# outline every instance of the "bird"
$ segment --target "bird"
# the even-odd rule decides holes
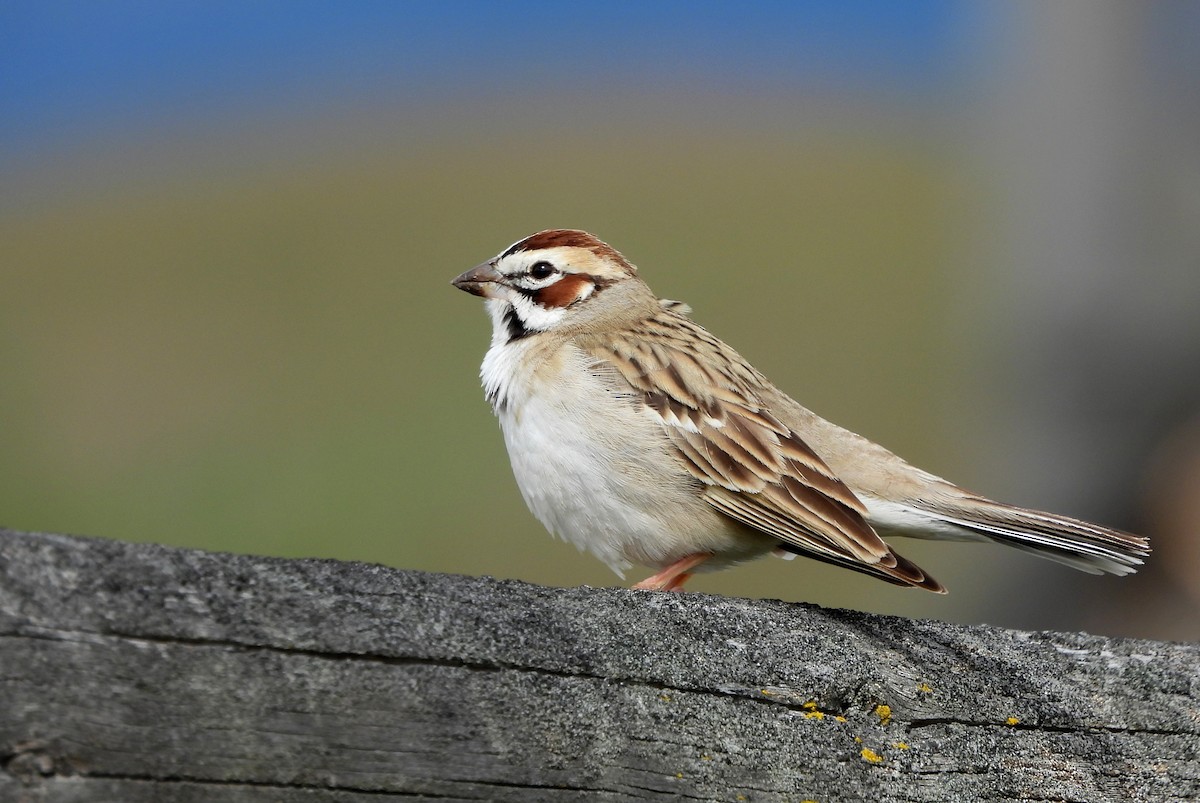
[[[555,536],[592,553],[622,578],[634,564],[655,571],[633,589],[678,592],[693,574],[727,568],[770,553],[789,558],[802,556],[862,573],[896,585],[946,593],[944,586],[884,540],[891,537],[996,542],[1094,574],[1132,574],[1151,552],[1146,538],[1073,518],[996,502],[916,467],[876,443],[819,417],[784,393],[727,344],[693,321],[687,304],[657,297],[627,258],[596,236],[577,229],[546,229],[526,237],[452,280],[454,287],[483,298],[492,326],[491,342],[479,370],[485,395],[499,421],[517,485],[531,513]]]

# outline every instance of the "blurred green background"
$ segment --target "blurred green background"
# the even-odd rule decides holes
[[[543,3],[516,4],[504,23],[482,4],[453,2],[339,14],[337,5],[260,6],[249,21],[234,6],[189,7],[184,21],[139,4],[112,6],[95,53],[150,35],[156,49],[119,70],[78,44],[98,12],[6,10],[7,37],[26,48],[8,56],[5,143],[0,210],[0,522],[7,526],[263,554],[373,561],[397,567],[509,577],[556,585],[623,585],[603,565],[548,536],[523,506],[477,376],[490,331],[479,301],[451,288],[449,279],[528,233],[547,227],[586,227],[625,253],[659,294],[691,303],[695,317],[806,405],[935,472],[1010,501],[1062,506],[1130,528],[1145,523],[1131,512],[1022,486],[1002,450],[1016,360],[1001,340],[1025,324],[1005,314],[1004,253],[994,242],[1005,199],[984,145],[990,107],[976,96],[1001,81],[1012,12],[921,2],[907,12],[812,2],[787,9],[790,29],[776,32],[769,14],[731,31],[728,16],[678,7],[615,23],[603,6],[583,6],[576,23],[607,22],[578,53],[558,42]],[[1156,613],[1129,622],[1030,597],[1060,584],[1086,601],[1144,580],[1088,578],[992,547],[917,542],[897,545],[952,589],[948,598],[906,591],[808,561],[766,560],[692,582],[694,591],[795,600],[936,618],[1188,637]],[[459,70],[393,58],[389,34],[459,63]],[[229,41],[231,30],[288,20],[272,47]],[[101,73],[90,93],[62,90],[72,71]],[[736,51],[755,52],[767,36],[774,57],[740,65]],[[672,18],[687,14],[690,24],[654,53]],[[731,48],[714,66],[702,45],[716,38]],[[220,82],[205,59],[221,60]],[[612,48],[629,64],[612,68]]]

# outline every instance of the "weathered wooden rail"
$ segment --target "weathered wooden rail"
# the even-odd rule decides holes
[[[533,801],[698,800],[737,801],[1160,801],[1200,799],[1200,646],[943,624],[776,602],[616,590],[548,588],[491,579],[419,573],[353,563],[249,557],[103,540],[0,530],[0,801],[378,801],[382,799]]]

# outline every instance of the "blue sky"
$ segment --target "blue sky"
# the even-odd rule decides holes
[[[541,89],[652,87],[657,83],[723,90],[802,88],[922,90],[954,80],[964,5],[953,0],[919,0],[891,3],[838,0],[734,4],[670,1],[648,3],[443,0],[439,2],[89,2],[44,0],[0,3],[0,147],[19,150],[49,141],[63,142],[155,121],[237,107],[312,105],[349,95],[387,99],[533,91]]]

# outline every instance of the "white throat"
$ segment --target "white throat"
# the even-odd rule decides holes
[[[514,291],[509,293],[503,298],[488,299],[485,305],[493,324],[493,347],[513,340],[513,329],[506,316],[510,314],[515,316],[522,330],[529,332],[542,332],[550,330],[560,323],[567,311],[562,308],[544,308],[523,294]]]

